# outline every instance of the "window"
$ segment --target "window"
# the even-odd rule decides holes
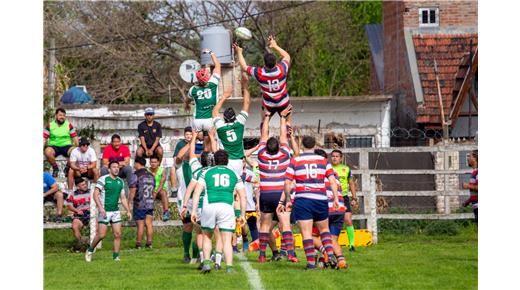
[[[352,137],[347,137],[346,140],[346,147],[349,148],[369,148],[373,147],[373,136],[356,136]]]
[[[439,8],[419,8],[419,26],[422,27],[434,27],[439,26]]]

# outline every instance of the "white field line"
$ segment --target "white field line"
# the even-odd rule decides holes
[[[244,253],[237,253],[239,254],[235,254],[238,258],[241,263],[240,263],[246,273],[248,277],[249,282],[253,289],[258,290],[264,290],[261,281],[258,271],[251,266],[247,259],[243,254]]]

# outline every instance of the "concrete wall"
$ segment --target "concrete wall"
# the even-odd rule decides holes
[[[308,97],[292,98],[291,101],[294,107],[293,127],[297,128],[299,134],[314,134],[319,142],[323,143],[325,133],[333,132],[344,134],[348,136],[374,136],[375,147],[388,147],[390,143],[390,96],[357,96],[355,97]],[[192,119],[191,112],[185,112],[181,105],[120,105],[116,106],[98,105],[85,105],[65,106],[69,120],[78,128],[83,128],[93,125],[96,130],[96,138],[103,144],[109,143],[111,135],[115,133],[121,135],[123,142],[137,147],[137,125],[144,120],[144,108],[149,107],[154,107],[156,112],[156,119],[163,126],[163,137],[160,143],[166,151],[172,151],[178,139],[182,138],[184,127],[191,125]],[[260,129],[261,99],[253,98],[250,108],[250,117],[246,125],[245,137],[259,137]],[[242,99],[231,99],[224,105],[233,107],[238,114],[242,107]],[[276,135],[279,125],[279,119],[277,115],[271,122],[271,129]]]

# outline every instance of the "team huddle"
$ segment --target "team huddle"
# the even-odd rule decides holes
[[[185,128],[185,140],[181,140],[175,149],[173,174],[178,190],[178,209],[183,222],[184,262],[198,263],[201,273],[209,273],[212,269],[221,270],[223,258],[228,272],[233,272],[233,252],[238,252],[237,239],[241,237],[244,251],[256,244],[259,252],[258,263],[267,262],[267,245],[272,249],[271,261],[278,261],[284,258],[291,262],[298,262],[294,244],[293,226],[297,226],[302,236],[307,270],[322,267],[344,269],[348,267],[338,239],[345,224],[350,251],[354,251],[354,229],[352,223],[352,208],[357,206],[356,190],[349,167],[343,164],[343,153],[336,149],[328,156],[324,150],[317,148],[314,136],[296,136],[291,126],[292,109],[286,83],[291,63],[290,55],[278,46],[274,38],[269,36],[269,46],[283,58],[278,63],[274,53],[265,53],[263,67],[248,66],[243,55],[243,48],[233,44],[242,70],[241,81],[243,101],[242,109],[238,114],[230,107],[219,113],[233,90],[227,88],[220,96],[219,87],[221,68],[217,57],[210,49],[204,49],[203,53],[210,54],[214,69],[203,68],[196,72],[197,83],[190,88],[185,104],[188,109],[193,101],[195,107],[192,126]],[[153,226],[152,226],[154,202],[165,181],[146,169],[146,158],[160,163],[163,149],[152,141],[136,155],[133,172],[127,174],[130,191],[127,199],[124,193],[120,161],[110,159],[103,176],[96,177],[95,201],[99,211],[96,236],[85,253],[85,259],[90,262],[97,244],[105,237],[109,222],[112,226],[114,237],[113,258],[118,261],[121,235],[119,201],[123,205],[129,217],[137,222],[136,247],[140,247],[146,227],[146,247],[152,247]],[[245,151],[243,138],[250,107],[249,77],[254,78],[261,88],[263,101],[262,108],[261,136],[258,145]],[[273,137],[269,129],[275,113],[279,115],[279,135]],[[281,233],[281,248],[276,247],[275,234]],[[78,179],[76,185],[78,189],[86,189],[78,186],[83,180]],[[192,244],[193,230],[196,236]],[[248,243],[249,232],[252,242]],[[213,251],[213,237],[216,245]]]

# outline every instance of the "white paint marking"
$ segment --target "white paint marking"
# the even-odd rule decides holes
[[[261,281],[258,271],[251,266],[247,259],[243,254],[244,253],[237,253],[239,254],[235,254],[238,258],[246,273],[248,277],[249,282],[253,289],[258,290],[264,290]]]

